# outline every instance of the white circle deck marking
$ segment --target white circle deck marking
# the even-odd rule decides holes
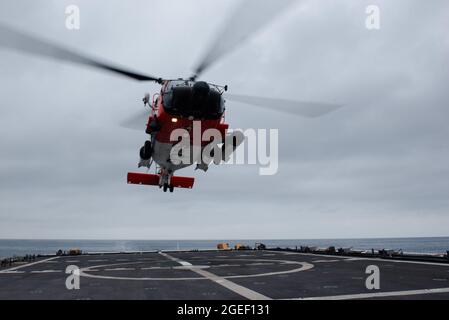
[[[80,269],[80,275],[87,278],[114,280],[146,281],[185,281],[208,280],[207,278],[199,276],[185,277],[134,277],[110,276],[94,274],[89,274],[94,270],[97,272],[102,272],[97,269],[109,269],[116,268],[117,271],[123,270],[125,266],[146,265],[145,267],[140,268],[140,270],[157,270],[147,266],[147,262],[136,261],[134,262],[93,266]],[[308,270],[313,268],[314,265],[306,262],[302,262],[281,260],[248,259],[232,259],[227,258],[226,261],[241,261],[257,263],[273,263],[274,265],[279,264],[279,266],[291,266],[295,268],[288,270],[249,274],[237,274],[220,277],[226,279],[251,278],[269,276],[284,275]],[[192,269],[197,269],[199,270],[209,268],[212,266],[196,265],[189,266],[172,266],[167,268],[168,270],[179,271],[192,271]],[[220,261],[225,259],[211,259],[216,261]],[[254,267],[254,265],[246,264],[250,267]],[[242,264],[238,266],[244,267],[246,265]],[[220,267],[226,267],[228,266],[222,265]]]

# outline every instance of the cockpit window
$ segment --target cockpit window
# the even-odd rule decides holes
[[[224,102],[220,92],[213,88],[209,88],[209,90],[205,90],[206,83],[196,83],[189,81],[172,81],[166,86],[163,101],[165,111],[171,115],[178,116],[188,117],[192,116],[196,119],[218,119],[224,114]]]

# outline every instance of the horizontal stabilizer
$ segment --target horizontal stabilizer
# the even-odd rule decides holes
[[[176,188],[182,188],[191,189],[193,188],[195,179],[190,177],[179,177],[175,176],[171,178],[171,185]]]
[[[160,176],[158,175],[152,174],[132,173],[128,173],[128,179],[127,177],[128,184],[144,185],[155,186],[159,186]]]
[[[128,179],[127,177],[128,184],[142,185],[155,186],[160,186],[160,176],[155,174],[132,173],[128,173]],[[182,188],[191,189],[193,188],[195,179],[188,177],[179,177],[173,176],[171,179],[171,186],[178,188]]]

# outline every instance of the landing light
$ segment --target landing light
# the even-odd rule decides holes
[[[177,123],[178,121],[178,119],[177,118],[173,118],[171,119],[172,123]]]

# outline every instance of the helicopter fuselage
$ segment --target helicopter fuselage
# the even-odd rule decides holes
[[[180,81],[166,81],[163,85],[160,92],[152,103],[152,111],[146,127],[146,133],[150,135],[150,139],[140,151],[141,160],[138,166],[150,168],[154,161],[157,165],[156,173],[159,177],[158,185],[165,191],[169,188],[172,192],[174,187],[191,188],[190,184],[185,185],[173,185],[174,173],[179,170],[196,164],[198,168],[206,172],[210,163],[204,163],[201,156],[204,149],[213,143],[226,145],[228,125],[225,121],[225,102],[220,91],[215,88],[211,88],[206,82]],[[181,134],[183,139],[189,139],[190,162],[175,163],[172,158],[172,150],[181,140]],[[207,132],[213,129],[220,135],[219,139],[208,137]],[[127,177],[129,183],[148,184],[141,181]],[[200,150],[196,155],[192,150]],[[153,178],[152,182],[157,181]]]

